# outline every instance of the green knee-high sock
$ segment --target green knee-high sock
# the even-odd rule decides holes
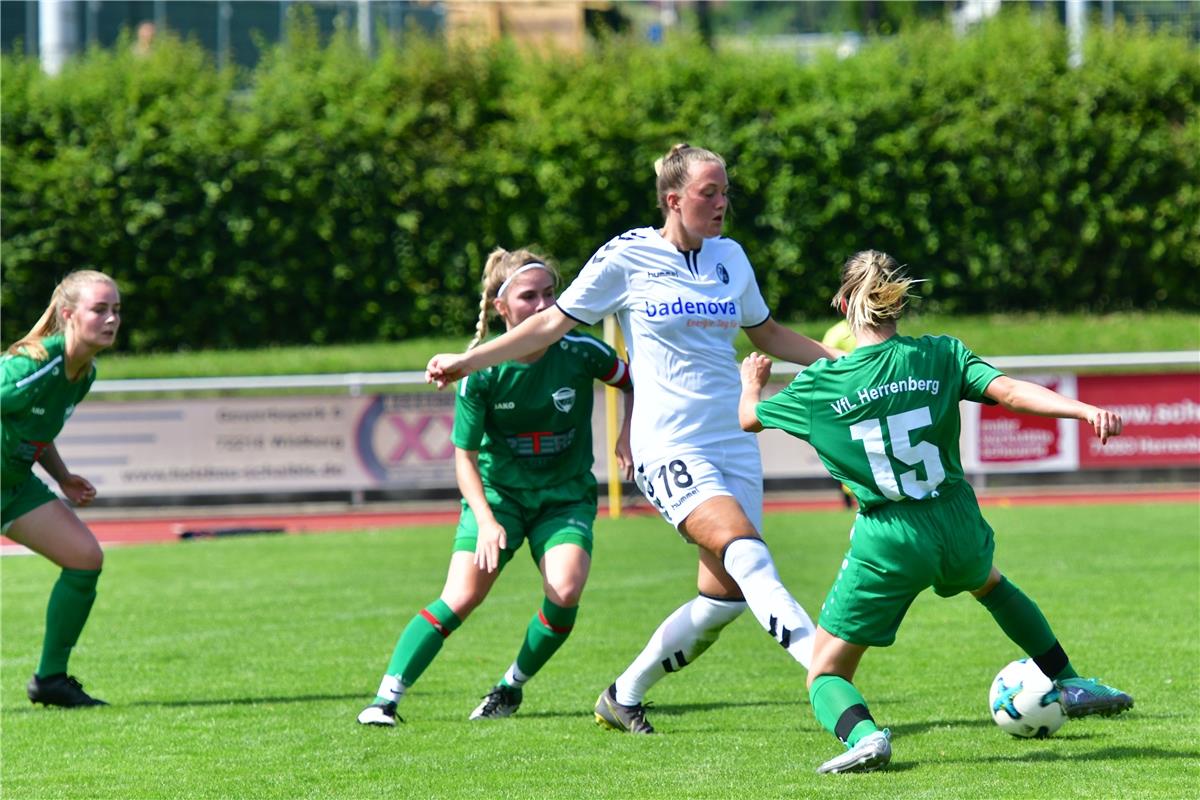
[[[515,661],[517,675],[511,669],[504,679],[507,684],[518,686],[534,676],[557,651],[567,639],[574,625],[578,611],[578,606],[566,608],[557,605],[548,598],[543,598],[541,608],[532,618],[527,628],[524,640]]]
[[[387,670],[387,675],[396,676],[406,686],[412,686],[439,652],[446,637],[459,628],[462,622],[446,603],[439,598],[415,615],[403,632],[396,645]]]
[[[865,699],[851,683],[843,678],[831,675],[821,675],[814,680],[809,691],[810,701],[815,715],[820,725],[835,735],[849,747],[853,747],[862,737],[879,730],[867,707]]]
[[[1077,674],[1037,604],[1006,578],[1002,579],[988,594],[979,600],[991,614],[1004,633],[1020,648],[1033,659],[1043,673],[1053,680],[1076,677]]]
[[[63,569],[51,592],[46,612],[46,630],[40,663],[36,673],[39,678],[66,672],[70,654],[77,641],[86,622],[95,599],[100,570]]]

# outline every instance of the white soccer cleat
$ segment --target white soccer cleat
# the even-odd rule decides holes
[[[398,717],[396,713],[397,704],[393,702],[371,704],[358,715],[357,720],[358,724],[393,727],[397,724]]]
[[[857,744],[842,754],[827,761],[818,768],[817,773],[830,773],[868,772],[882,768],[891,761],[890,731],[886,730],[871,733],[859,740]]]

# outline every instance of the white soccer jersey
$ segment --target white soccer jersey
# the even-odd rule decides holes
[[[640,463],[678,450],[698,449],[720,441],[749,437],[739,426],[737,408],[742,386],[733,343],[739,328],[760,326],[770,315],[744,251],[735,241],[721,237],[706,239],[699,250],[682,252],[651,227],[628,230],[597,251],[556,302],[564,313],[589,325],[615,313],[627,343],[635,393],[635,407],[631,435],[635,459]]]

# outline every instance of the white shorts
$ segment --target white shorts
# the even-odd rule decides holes
[[[758,532],[762,532],[763,494],[761,456],[755,438],[749,437],[706,446],[703,450],[677,450],[639,464],[635,470],[635,482],[639,489],[667,521],[677,528],[698,505],[715,496],[730,496],[735,499]]]

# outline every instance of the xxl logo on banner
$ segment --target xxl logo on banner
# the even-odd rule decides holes
[[[440,395],[382,395],[374,398],[364,410],[357,425],[355,438],[359,457],[367,471],[381,483],[401,482],[407,485],[421,482],[422,472],[431,477],[440,476],[452,462],[454,447],[450,437],[453,426],[453,397]]]

